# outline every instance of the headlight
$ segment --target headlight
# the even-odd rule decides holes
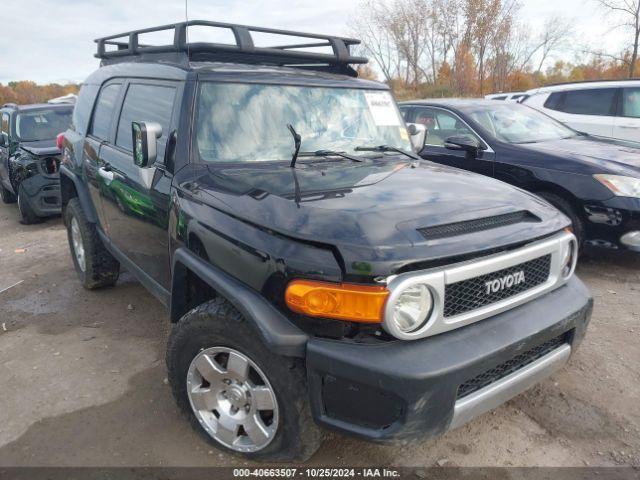
[[[640,178],[617,175],[601,174],[597,174],[593,177],[604,185],[613,193],[618,196],[640,198]]]
[[[408,287],[399,294],[393,306],[393,317],[391,320],[402,333],[408,334],[417,330],[425,324],[429,318],[433,308],[434,303],[433,296],[429,288],[423,284],[415,284]]]

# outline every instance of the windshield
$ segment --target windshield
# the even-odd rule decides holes
[[[197,122],[197,143],[201,159],[208,162],[254,162],[280,160],[290,160],[294,150],[294,140],[286,125],[291,124],[301,137],[301,151],[331,150],[363,155],[354,148],[365,145],[387,145],[411,151],[411,146],[403,121],[389,92],[354,89],[251,84],[230,84],[202,83],[200,89]]]
[[[534,143],[572,137],[579,135],[575,131],[565,126],[559,122],[531,108],[516,104],[501,104],[503,105],[474,107],[466,108],[465,112],[473,119],[481,125],[498,140],[510,143]]]
[[[30,110],[18,113],[16,117],[15,128],[16,135],[20,141],[33,141],[54,139],[60,133],[66,131],[71,122],[72,109],[62,109],[58,108],[54,109]]]

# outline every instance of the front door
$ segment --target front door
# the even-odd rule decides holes
[[[168,223],[172,174],[166,166],[165,157],[169,137],[177,124],[177,110],[175,106],[182,90],[180,85],[172,82],[151,82],[135,80],[125,84],[126,91],[117,124],[114,142],[102,146],[100,156],[103,177],[108,187],[103,198],[103,205],[112,244],[164,289],[170,288],[170,276]],[[149,168],[140,168],[133,163],[131,123],[135,122],[156,122],[162,126],[162,135],[157,141],[157,161]]]
[[[493,177],[494,153],[489,149],[479,151],[477,155],[473,155],[461,150],[452,150],[445,147],[446,138],[457,136],[461,136],[473,138],[482,145],[486,145],[482,139],[459,117],[451,111],[438,107],[418,106],[413,113],[413,122],[425,125],[427,132],[427,137],[425,147],[419,154],[424,158],[439,163]]]

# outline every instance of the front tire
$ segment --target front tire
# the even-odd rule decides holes
[[[64,211],[65,224],[67,228],[68,238],[71,254],[77,274],[84,288],[89,290],[114,285],[118,279],[120,267],[119,263],[104,246],[97,233],[96,226],[88,221],[77,198],[73,198],[69,202]]]
[[[585,240],[585,228],[583,223],[575,209],[568,201],[561,197],[551,193],[544,192],[537,194],[564,214],[571,220],[574,233],[578,243],[579,250],[582,251],[583,244]]]
[[[27,225],[38,223],[42,222],[44,220],[38,216],[32,208],[25,190],[23,186],[19,184],[18,191],[18,208],[20,215],[20,223]]]
[[[308,400],[305,368],[301,359],[277,356],[263,344],[252,327],[248,325],[239,312],[225,299],[219,297],[190,311],[174,326],[169,340],[166,359],[170,384],[179,407],[189,419],[194,429],[201,433],[210,444],[235,454],[272,461],[307,460],[321,444],[321,432],[313,421]]]

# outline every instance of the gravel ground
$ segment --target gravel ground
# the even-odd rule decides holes
[[[31,227],[18,224],[15,206],[0,205],[0,292],[18,282],[22,282],[0,294],[0,466],[235,466],[249,463],[207,446],[178,413],[165,378],[164,351],[168,330],[168,317],[162,306],[126,273],[116,287],[94,292],[83,291],[77,280],[69,255],[65,230],[58,218]],[[588,284],[596,300],[594,315],[587,338],[568,366],[548,380],[500,408],[440,438],[391,447],[374,445],[331,434],[308,464],[364,466],[379,465],[412,466],[604,466],[640,464],[640,256],[598,252],[582,260],[577,273]]]

